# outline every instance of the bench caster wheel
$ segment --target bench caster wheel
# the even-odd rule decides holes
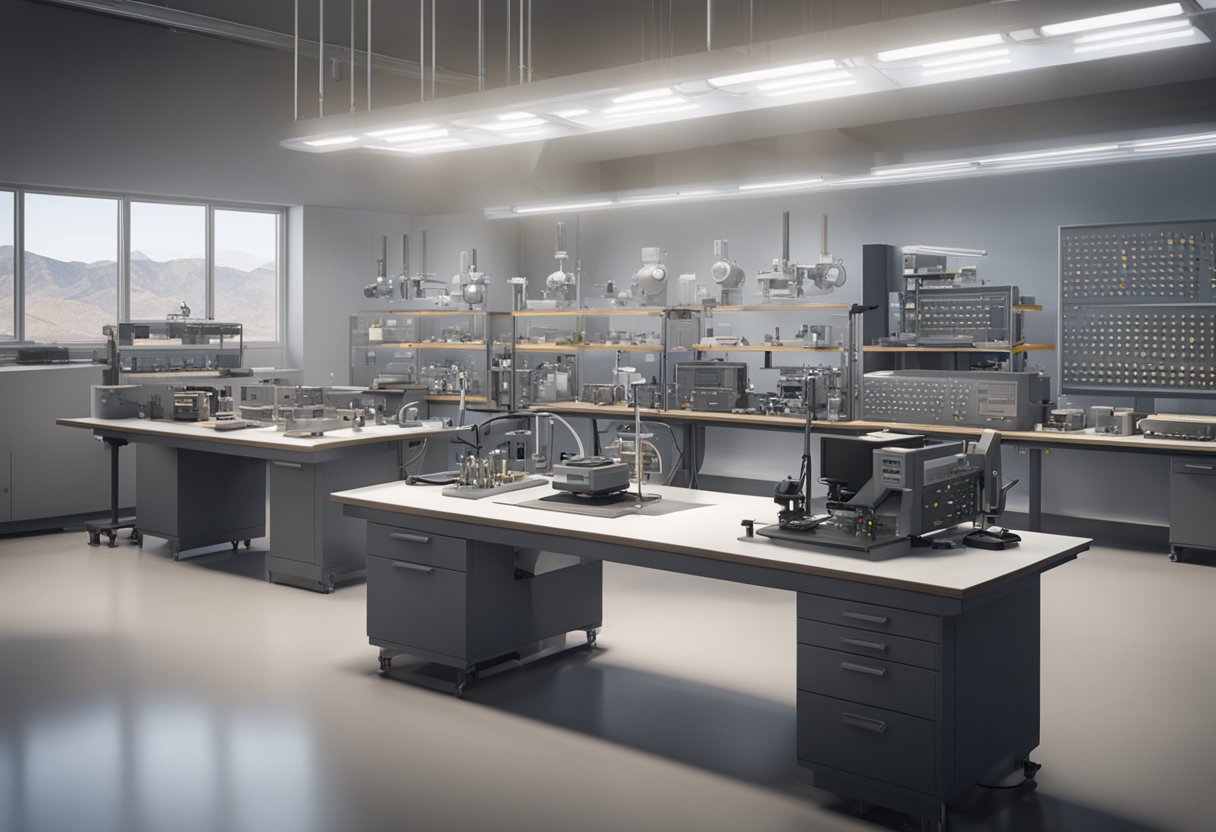
[[[1029,759],[1026,759],[1021,761],[1023,775],[1026,780],[1033,780],[1038,772],[1042,767],[1042,765]]]
[[[245,539],[243,542],[244,546],[247,550],[251,548],[251,539]]]
[[[114,531],[107,532],[108,544],[108,548],[115,548],[117,539],[117,533]]]
[[[89,541],[88,545],[92,546],[96,546],[100,545],[100,533],[88,532]]]
[[[1179,550],[1172,550],[1169,555],[1169,560],[1172,562],[1181,562],[1184,560],[1182,552]]]
[[[589,648],[593,648],[596,646],[599,630],[597,629],[586,630],[586,646]]]
[[[379,656],[379,668],[381,673],[388,672],[392,664],[392,657],[388,656]]]

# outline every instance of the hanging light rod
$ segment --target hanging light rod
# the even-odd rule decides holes
[[[453,140],[441,149],[453,152],[656,125],[1006,74],[1210,42],[1208,36],[1190,21],[1194,6],[1172,3],[1143,6],[1119,1],[1076,4],[1028,0],[1021,3],[982,8],[972,7],[900,21],[834,30],[830,39],[819,33],[729,49],[721,49],[427,101],[365,113],[347,113],[295,123],[296,134],[280,142],[285,148],[317,153],[363,148],[378,149],[385,133],[444,128]],[[1069,9],[1107,12],[1070,20]],[[926,31],[956,33],[950,38],[915,36]]]
[[[1018,172],[1027,172],[1181,156],[1216,154],[1216,132],[1203,132],[1121,141],[1046,148],[1016,153],[992,154],[968,158],[872,167],[868,174],[834,177],[812,174],[786,179],[737,184],[700,184],[667,191],[639,191],[573,196],[561,200],[484,208],[486,218],[501,219],[526,215],[570,213],[674,203],[727,200],[771,195],[834,191],[910,183],[983,177]]]

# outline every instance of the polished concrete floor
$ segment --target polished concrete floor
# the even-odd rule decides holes
[[[381,676],[364,628],[365,586],[355,583],[328,597],[261,581],[263,549],[173,562],[162,546],[89,549],[79,532],[0,539],[0,830],[259,830],[720,830],[732,832],[905,829],[906,818],[877,808],[860,819],[849,802],[802,784],[794,761],[794,596],[785,593],[614,565],[605,567],[605,627],[595,652],[578,651],[483,680],[463,700]],[[977,791],[973,802],[950,815],[954,830],[1212,830],[1212,779],[1216,758],[1216,567],[1171,563],[1160,553],[1102,546],[1044,577],[1041,773],[1036,787]]]

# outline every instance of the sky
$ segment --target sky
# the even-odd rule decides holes
[[[25,247],[28,251],[65,261],[94,262],[100,260],[117,260],[117,230],[119,203],[117,199],[27,193],[25,199]],[[131,248],[158,260],[203,256],[205,208],[195,205],[174,205],[131,201]],[[251,255],[261,262],[270,262],[278,256],[274,231],[276,218],[274,214],[217,210],[215,214],[215,241],[218,265],[233,265],[248,269],[244,263],[225,263],[225,251]],[[12,243],[12,195],[0,192],[0,245]]]

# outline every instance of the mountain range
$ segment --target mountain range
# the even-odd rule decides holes
[[[25,252],[25,314],[27,339],[39,341],[100,341],[103,325],[115,323],[117,308],[117,262],[107,260],[90,263],[61,261],[32,252]],[[162,261],[133,256],[130,265],[132,317],[158,319],[177,311],[183,299],[189,303],[195,316],[202,316],[205,266],[203,259],[177,259]],[[234,320],[244,324],[245,341],[274,340],[276,321],[276,275],[272,263],[245,270],[224,266],[215,266],[215,315],[218,320]],[[12,305],[13,246],[0,246],[0,315]]]

